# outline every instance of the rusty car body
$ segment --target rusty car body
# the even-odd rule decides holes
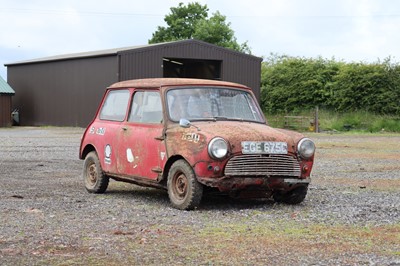
[[[187,210],[197,208],[205,191],[215,191],[233,196],[272,197],[275,201],[296,204],[301,202],[306,198],[314,157],[315,145],[311,140],[296,132],[273,128],[267,125],[265,118],[250,88],[240,84],[211,80],[160,78],[123,81],[108,87],[94,119],[89,125],[83,135],[80,148],[80,159],[84,160],[83,175],[86,189],[92,193],[105,193],[110,178],[139,185],[166,189],[172,204],[175,208]]]

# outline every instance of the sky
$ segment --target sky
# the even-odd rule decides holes
[[[218,11],[226,17],[239,43],[247,42],[251,49],[253,55],[266,58],[272,54],[311,58],[319,57],[344,61],[371,63],[391,57],[392,62],[400,62],[400,0],[248,0],[244,1],[224,0],[197,0],[203,5],[207,5],[210,15]],[[171,7],[176,7],[180,2],[187,3],[196,1],[172,0],[149,0],[145,1],[125,0],[17,0],[0,0],[0,75],[7,79],[7,70],[4,64],[50,56],[148,44],[147,43],[159,26],[165,26],[164,17],[169,13]]]

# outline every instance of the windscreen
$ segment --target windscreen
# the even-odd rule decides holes
[[[201,87],[191,87],[189,88],[175,89],[167,91],[167,99],[169,116],[172,121],[179,121],[182,117],[191,121],[200,120],[238,120],[260,122],[264,122],[258,106],[250,93],[245,91],[231,88]]]

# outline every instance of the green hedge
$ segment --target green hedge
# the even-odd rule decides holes
[[[400,68],[399,64],[391,62],[390,57],[382,62],[370,63],[347,63],[340,61],[318,58],[314,59],[272,55],[262,63],[261,92],[261,104],[264,111],[270,114],[289,113],[295,113],[312,109],[318,106],[327,110],[342,112],[367,111],[374,114],[400,116]]]

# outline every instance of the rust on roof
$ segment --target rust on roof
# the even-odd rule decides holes
[[[146,79],[140,79],[128,80],[115,83],[108,87],[109,88],[155,88],[171,86],[191,86],[195,85],[200,86],[200,85],[205,86],[225,86],[236,87],[244,89],[251,89],[246,86],[241,84],[231,82],[212,80],[202,79],[180,78],[148,78]]]

